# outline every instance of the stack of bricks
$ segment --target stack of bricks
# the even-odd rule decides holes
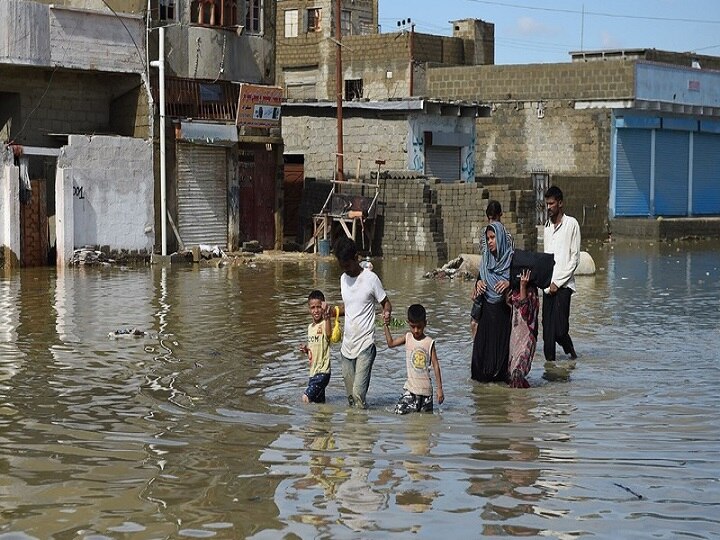
[[[443,183],[435,186],[444,224],[444,231],[450,257],[454,257],[462,253],[478,253],[481,231],[486,222],[485,212],[488,197],[487,190],[479,183]]]
[[[409,174],[391,174],[389,178],[382,178],[378,203],[373,253],[413,259],[427,259],[443,262],[462,253],[479,253],[481,232],[487,221],[485,212],[489,199],[497,199],[501,204],[504,212],[503,221],[513,236],[516,248],[536,250],[535,206],[533,190],[510,189],[508,185],[484,186],[478,183],[441,183],[436,179]],[[300,213],[306,224],[311,223],[312,214],[319,212],[331,188],[331,182],[306,181]],[[342,194],[374,197],[374,186],[349,182],[341,186]],[[306,240],[311,232],[306,229]]]
[[[381,223],[382,236],[379,241],[382,255],[392,255],[414,259],[431,259],[442,263],[448,259],[448,248],[445,242],[442,218],[438,209],[436,192],[430,187],[427,180],[410,178],[392,178],[387,181],[381,194],[383,199]]]

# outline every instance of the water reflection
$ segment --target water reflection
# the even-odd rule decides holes
[[[451,534],[502,536],[643,536],[711,538],[720,527],[717,444],[720,421],[714,411],[718,382],[720,252],[717,245],[689,244],[642,247],[618,244],[593,248],[599,275],[579,278],[570,321],[581,358],[567,383],[543,381],[543,361],[536,357],[527,392],[469,380],[468,282],[423,280],[424,265],[396,260],[375,261],[398,315],[417,300],[428,306],[429,334],[437,339],[447,401],[432,415],[395,416],[391,411],[405,378],[403,355],[380,346],[369,394],[370,411],[347,410],[339,370],[332,377],[325,406],[303,406],[298,402],[308,376],[296,346],[305,338],[307,291],[318,287],[332,300],[339,299],[339,275],[334,261],[302,259],[226,268],[28,270],[0,277],[0,407],[3,516],[0,533],[41,538],[177,537],[206,538],[280,537],[385,538],[389,535],[435,537]],[[133,326],[149,332],[144,338],[107,339],[108,332]]]

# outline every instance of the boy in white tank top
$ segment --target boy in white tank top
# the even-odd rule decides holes
[[[433,368],[437,390],[437,398],[438,404],[442,404],[444,400],[440,365],[436,354],[435,341],[431,338],[425,335],[424,331],[427,324],[425,308],[419,304],[413,304],[408,309],[408,322],[411,331],[401,337],[393,338],[389,330],[390,316],[385,316],[384,321],[384,331],[388,347],[393,348],[404,344],[406,351],[407,380],[404,386],[405,391],[396,405],[395,414],[406,414],[410,412],[433,412],[433,391],[429,368]]]

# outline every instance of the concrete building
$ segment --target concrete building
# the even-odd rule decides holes
[[[702,234],[709,230],[705,223],[710,216],[720,216],[720,72],[720,58],[642,49],[572,53],[572,62],[555,64],[453,67],[429,67],[426,81],[429,95],[442,99],[479,100],[492,106],[492,116],[477,119],[476,162],[478,181],[486,185],[504,184],[526,189],[536,189],[538,203],[542,205],[542,189],[550,183],[561,185],[567,196],[567,212],[578,217],[584,237],[604,238],[610,233],[636,235],[640,224],[655,223],[657,217],[684,217],[684,234],[692,234],[691,216]]]
[[[286,0],[278,4],[276,31],[276,56],[277,84],[283,88],[286,99],[336,99],[336,52],[337,48],[335,11],[339,4],[341,12],[343,97],[347,100],[365,98],[374,101],[425,95],[425,74],[428,65],[463,65],[492,64],[494,60],[494,24],[472,19],[453,22],[453,33],[451,37],[415,33],[411,21],[398,31],[380,33],[378,23],[378,0]]]
[[[267,249],[281,246],[282,216],[282,140],[280,136],[280,91],[271,87],[274,80],[274,35],[275,3],[268,0],[194,0],[187,2],[161,1],[153,8],[150,35],[150,57],[159,58],[159,27],[164,27],[165,43],[167,208],[170,224],[166,227],[167,251],[199,244],[216,245],[224,249],[237,249],[245,240],[257,240]],[[156,130],[155,164],[156,186],[156,228],[159,232],[163,227],[160,196],[159,134]],[[160,97],[158,76],[153,72],[152,89],[156,104]],[[159,126],[159,107],[155,111]]]
[[[0,248],[3,266],[64,265],[70,261],[74,248],[86,245],[103,246],[107,251],[149,253],[154,243],[152,181],[150,100],[146,76],[144,3],[137,0],[117,0],[111,10],[101,1],[36,2],[25,0],[0,0],[0,175]]]

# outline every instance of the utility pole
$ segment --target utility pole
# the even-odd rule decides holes
[[[336,98],[337,120],[337,152],[336,167],[337,165],[336,179],[340,181],[344,180],[344,161],[343,138],[343,114],[342,110],[343,92],[342,42],[342,25],[341,21],[342,7],[342,0],[336,0],[335,19],[336,57]]]
[[[408,35],[409,43],[408,41],[409,57],[409,97],[412,97],[414,93],[414,29],[415,25],[409,18],[397,21],[397,25],[401,30],[404,36],[408,24],[410,29]]]

